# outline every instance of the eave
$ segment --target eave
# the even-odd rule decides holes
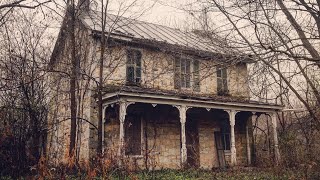
[[[124,92],[118,91],[120,92],[114,92],[106,93],[103,97],[104,104],[107,105],[114,104],[123,101],[131,102],[135,103],[140,102],[138,103],[159,104],[163,104],[176,106],[181,105],[185,105],[188,107],[194,107],[210,109],[234,110],[238,111],[261,112],[265,113],[269,113],[282,110],[283,106],[280,105],[268,104],[263,103],[263,104],[248,102],[225,102],[209,100],[208,101],[204,100],[199,100],[187,98],[177,97],[166,95],[162,95],[146,93],[143,94],[139,93],[128,92]]]
[[[148,48],[156,50],[167,53],[189,55],[208,60],[210,60],[214,59],[219,61],[224,62],[227,60],[226,62],[231,62],[236,64],[239,63],[253,63],[255,62],[252,56],[250,55],[230,55],[209,51],[211,50],[205,51],[185,46],[177,45],[170,44],[166,42],[162,42],[154,40],[136,38],[132,36],[122,35],[124,34],[111,33],[108,41],[110,44],[119,45],[125,45],[139,47],[144,48]],[[97,39],[101,38],[101,34],[102,35],[100,31],[92,30],[92,37]]]

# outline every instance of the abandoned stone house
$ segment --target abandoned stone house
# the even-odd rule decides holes
[[[177,169],[184,166],[208,169],[218,167],[239,165],[243,166],[251,165],[254,156],[252,138],[252,119],[257,117],[261,114],[268,114],[272,118],[273,128],[275,160],[279,160],[279,154],[276,127],[276,112],[282,109],[282,105],[268,104],[250,100],[249,91],[247,65],[254,62],[249,56],[234,53],[228,56],[224,43],[221,39],[206,35],[200,31],[183,32],[177,29],[108,14],[106,28],[108,36],[104,67],[103,124],[103,148],[104,152],[123,156],[133,161],[141,168],[152,166],[157,169],[164,168],[172,168]],[[78,140],[79,158],[87,160],[94,154],[97,142],[97,131],[94,127],[97,123],[97,101],[95,97],[95,82],[91,79],[98,78],[99,73],[98,62],[100,55],[101,22],[99,12],[85,10],[81,14],[77,23],[77,36],[81,73],[86,75],[79,77],[79,102],[78,113],[81,118],[88,121],[78,121]],[[68,82],[65,77],[52,77],[54,88],[60,93],[55,96],[53,104],[58,104],[52,110],[50,120],[61,123],[53,123],[49,148],[55,149],[57,153],[51,156],[62,159],[66,149],[70,132],[70,122],[61,120],[69,115],[68,104],[68,93],[61,96],[61,92],[68,92]],[[68,37],[62,29],[66,28],[63,24],[51,58],[51,68],[57,71],[68,71]]]

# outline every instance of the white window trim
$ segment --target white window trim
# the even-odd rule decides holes
[[[194,61],[198,61],[199,63],[199,92],[201,89],[201,85],[200,81],[201,77],[200,72],[201,61],[199,59],[195,59],[188,57],[184,56],[180,56],[182,57],[179,57],[180,65],[179,74],[180,72],[180,89],[183,90],[191,90],[195,91],[194,89],[195,85],[194,78],[195,78],[194,69]],[[189,60],[190,62],[190,87],[182,87],[182,83],[181,79],[182,75],[181,60],[186,60],[184,61]],[[173,60],[176,61],[176,59]]]
[[[228,78],[229,80],[228,75],[229,77],[228,73],[229,75],[228,70],[228,68],[223,68],[216,67],[216,74],[217,80],[216,84],[217,88],[217,93],[219,93],[218,84],[218,82],[219,80],[223,82],[223,80],[226,80],[226,84],[227,82],[226,87],[227,87],[225,90],[224,87],[222,87],[224,90],[224,93],[228,94],[229,92],[229,85]],[[222,73],[223,75],[222,71],[221,73],[221,77],[220,77],[218,77],[218,71],[220,71],[224,70],[225,69],[226,71],[226,78],[223,78],[222,75],[223,77]]]
[[[140,80],[139,82],[135,82],[136,80],[137,75],[136,74],[136,70],[137,66],[135,61],[134,64],[128,64],[127,59],[126,59],[126,64],[125,62],[126,67],[125,74],[126,72],[125,77],[125,82],[128,83],[129,83],[128,79],[127,78],[127,71],[128,67],[133,67],[134,69],[134,82],[130,82],[136,84],[140,84],[142,81],[142,75],[143,77],[142,68],[143,57],[143,53],[142,49],[130,47],[131,48],[125,48],[126,57],[127,58],[127,52],[130,51],[139,51],[141,53],[140,66]]]

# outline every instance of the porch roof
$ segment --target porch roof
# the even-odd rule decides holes
[[[190,107],[196,107],[224,109],[233,109],[241,111],[267,112],[283,110],[283,106],[281,105],[250,100],[250,99],[245,97],[223,96],[204,94],[198,94],[192,93],[163,90],[157,89],[146,88],[135,86],[109,86],[104,89],[104,101],[108,104],[115,103],[122,99],[127,101],[157,104],[180,105],[186,105]]]

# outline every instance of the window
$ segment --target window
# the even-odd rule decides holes
[[[193,87],[195,91],[200,91],[200,78],[199,71],[200,69],[199,62],[198,60],[194,60],[193,63]]]
[[[195,60],[193,61],[189,59],[176,59],[175,62],[175,68],[174,81],[175,89],[186,88],[191,88],[191,69],[192,67],[193,77],[193,84],[194,90],[196,90],[200,89],[200,85],[199,68],[199,61]]]
[[[217,67],[217,89],[218,95],[226,95],[228,94],[227,77],[227,69],[225,68]]]
[[[230,125],[227,123],[223,123],[222,127],[221,128],[221,135],[222,145],[224,150],[230,150]]]
[[[142,136],[141,131],[142,127],[141,124],[141,120],[140,116],[129,114],[131,115],[127,116],[125,123],[125,154],[128,155],[141,155],[141,148],[142,142],[141,144]]]
[[[126,78],[127,84],[139,84],[141,80],[141,59],[142,55],[140,51],[138,50],[127,50],[127,63]]]

